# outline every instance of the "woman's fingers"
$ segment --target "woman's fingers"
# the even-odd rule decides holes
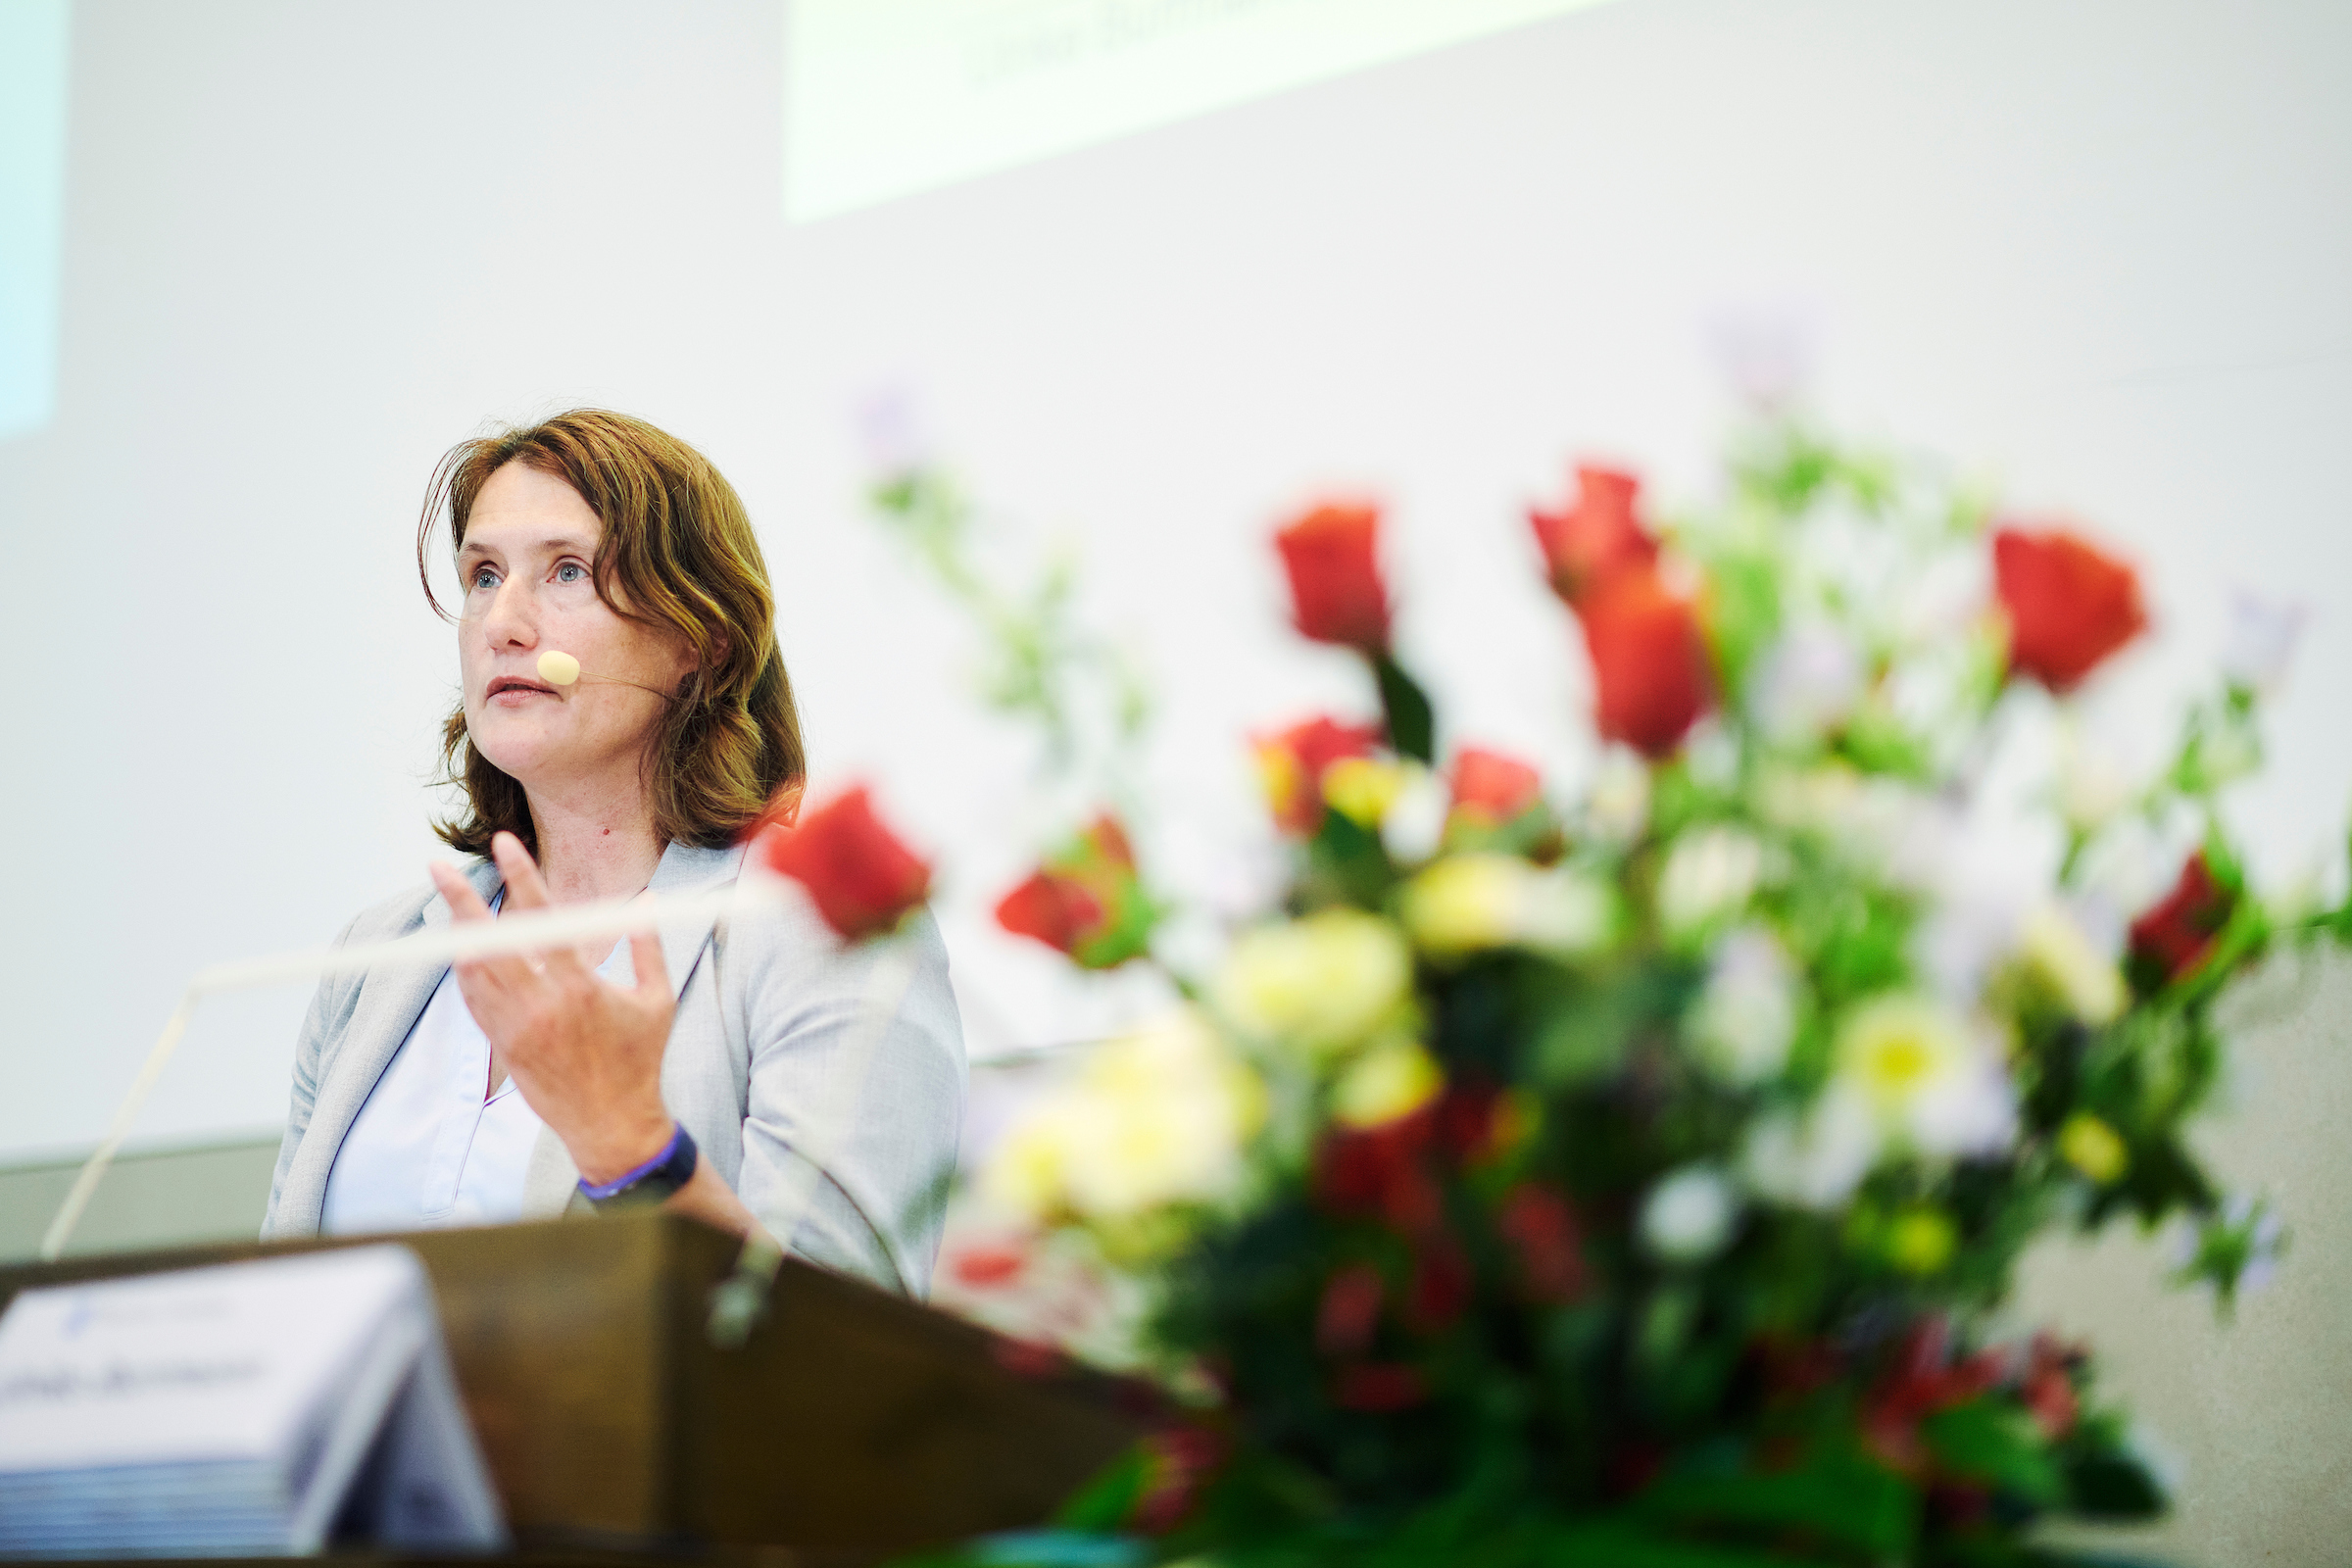
[[[552,908],[553,901],[533,858],[512,832],[501,831],[493,837],[492,854],[505,881],[504,913]],[[529,966],[559,980],[575,985],[583,983],[591,971],[569,945],[556,945],[529,955]]]
[[[529,984],[534,966],[522,956],[485,955],[458,959],[454,965],[463,987],[467,988],[469,1004],[486,999],[474,995],[484,986],[507,988]],[[432,880],[451,908],[453,922],[462,924],[484,923],[494,918],[493,913],[466,876],[446,862],[434,861],[427,867]]]
[[[493,839],[492,856],[502,874],[506,887],[505,906],[509,910],[546,908],[552,902],[535,862],[514,834],[501,830]]]
[[[631,958],[635,981],[632,991],[637,1000],[647,1004],[668,1004],[672,1000],[665,960],[658,933],[650,928],[629,935]]]
[[[461,923],[487,921],[492,917],[486,905],[467,879],[448,862],[436,860],[428,864],[428,873],[437,890],[451,908],[453,919]]]

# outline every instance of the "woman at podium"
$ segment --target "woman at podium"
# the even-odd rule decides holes
[[[762,1228],[800,1254],[914,1296],[926,1290],[959,1129],[965,1063],[944,949],[926,915],[898,941],[914,945],[914,976],[888,1026],[857,1061],[872,950],[840,948],[812,910],[796,904],[783,913],[669,923],[603,950],[566,949],[325,980],[313,1001],[297,1047],[288,1128],[275,1169],[265,1236],[381,1232],[542,1218],[585,1205],[660,1202],[739,1234]],[[446,521],[462,596],[455,617],[463,691],[444,727],[444,766],[462,804],[436,830],[466,860],[433,865],[430,882],[359,913],[340,940],[367,943],[510,910],[715,888],[738,875],[745,829],[803,780],[804,752],[760,551],[740,498],[699,452],[640,419],[586,409],[459,445],[436,471],[418,532],[419,575],[436,526]],[[819,1126],[827,1106],[861,1105],[851,1126]]]

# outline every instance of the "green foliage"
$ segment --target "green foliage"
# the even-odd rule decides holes
[[[1042,763],[1048,773],[1093,775],[1092,782],[1116,797],[1130,789],[1130,754],[1151,716],[1150,697],[1131,660],[1116,646],[1084,627],[1075,610],[1075,565],[1066,556],[1051,561],[1023,586],[996,582],[982,564],[982,523],[971,502],[946,473],[933,467],[916,467],[886,475],[867,495],[873,514],[909,546],[936,582],[969,614],[985,639],[978,689],[988,706],[1035,727],[1044,744]]]
[[[1371,664],[1386,719],[1390,744],[1399,756],[1427,764],[1435,760],[1435,722],[1433,705],[1417,682],[1390,656],[1384,653],[1372,657]]]

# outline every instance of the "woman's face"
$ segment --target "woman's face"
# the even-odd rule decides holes
[[[601,519],[564,480],[517,461],[497,468],[476,496],[457,562],[464,598],[459,630],[466,720],[472,743],[487,760],[537,795],[635,778],[665,703],[694,663],[682,640],[624,618],[597,597],[591,569],[602,531]],[[538,657],[551,649],[573,654],[586,673],[570,688],[554,688],[537,673]]]

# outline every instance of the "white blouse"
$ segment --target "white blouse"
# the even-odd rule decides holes
[[[509,1079],[486,1102],[484,1096],[490,1063],[490,1043],[469,1012],[453,969],[444,974],[417,1021],[369,1094],[337,1152],[325,1187],[320,1226],[324,1234],[364,1234],[514,1222],[521,1218],[525,1171],[542,1123]],[[625,962],[625,939],[598,969],[609,978],[616,960]]]

